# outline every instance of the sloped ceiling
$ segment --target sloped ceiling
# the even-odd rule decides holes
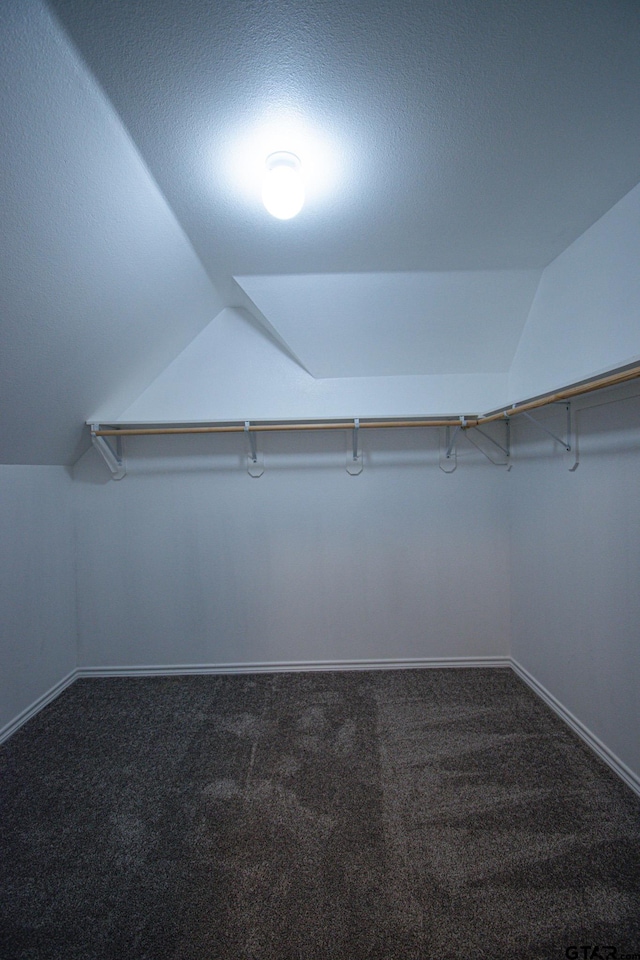
[[[540,271],[524,270],[486,271],[470,271],[310,275],[239,277],[238,281],[261,311],[268,317],[306,369],[316,378],[493,373],[508,373],[540,278]]]
[[[3,314],[3,449],[4,462],[70,462],[81,422],[104,408],[117,417],[224,306],[247,308],[311,374],[321,377],[383,377],[441,373],[480,375],[492,365],[505,373],[526,318],[532,283],[545,267],[640,180],[640,8],[635,0],[528,0],[396,0],[305,0],[48,0],[7,0],[2,8],[8,82],[1,95],[8,205]],[[285,222],[272,219],[260,204],[260,174],[268,152],[290,149],[300,155],[307,178],[307,203],[298,218]],[[385,291],[372,306],[372,290]],[[295,312],[288,295],[295,286]]]
[[[217,420],[275,420],[343,418],[346,411],[356,411],[360,417],[401,417],[414,415],[419,410],[437,411],[443,415],[456,415],[462,410],[491,409],[504,401],[508,389],[507,376],[494,374],[419,375],[337,378],[315,378],[288,358],[272,339],[265,335],[245,311],[227,308],[217,316],[118,419],[128,423],[181,422]]]
[[[636,0],[527,0],[526,4],[505,0],[268,0],[49,0],[109,96],[211,275],[542,268],[639,181],[640,13]],[[284,224],[270,218],[259,203],[260,174],[267,152],[279,149],[298,151],[308,171],[308,202],[298,219]]]
[[[223,302],[113,110],[44,6],[27,0],[10,0],[0,5],[0,122],[2,150],[0,205],[0,463],[64,464],[72,462],[83,449],[85,419],[106,402],[113,411],[123,410],[222,308]]]

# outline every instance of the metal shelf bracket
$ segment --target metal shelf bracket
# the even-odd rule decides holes
[[[354,418],[354,424],[352,432],[351,444],[347,451],[347,457],[346,470],[352,476],[356,476],[363,472],[363,458],[362,451],[359,447],[360,418]]]
[[[101,427],[97,422],[90,425],[91,433],[91,441],[93,446],[101,455],[112,475],[112,479],[119,480],[123,478],[126,474],[126,468],[123,454],[122,441],[122,437],[116,437],[116,446],[115,450],[106,438],[101,436],[97,436],[96,433]]]
[[[510,420],[506,415],[504,419],[505,433],[505,441],[504,446],[479,427],[468,423],[464,417],[460,418],[461,424],[452,429],[448,427],[444,427],[444,434],[440,433],[440,451],[439,468],[446,473],[453,473],[457,466],[457,445],[463,430],[467,440],[492,464],[498,466],[506,466],[510,471],[511,462]],[[502,454],[503,459],[498,460],[493,457],[477,442],[473,438],[471,434],[472,430],[476,430],[487,441]]]
[[[508,417],[504,417],[505,435],[505,442],[504,446],[493,438],[484,430],[477,426],[467,428],[466,437],[473,446],[480,451],[491,464],[498,466],[505,466],[511,470],[510,422]],[[471,429],[475,430],[486,440],[502,454],[504,459],[495,459],[478,443],[473,438],[471,434]]]
[[[458,437],[461,427],[457,425],[453,430],[448,426],[444,428],[444,434],[440,430],[440,447],[439,466],[442,471],[446,473],[450,473],[454,472],[457,466],[457,453],[456,446]]]
[[[521,414],[550,436],[564,447],[566,452],[571,452],[572,427],[571,406],[570,402],[565,404],[567,415],[567,434],[566,439],[560,437],[550,430],[543,424],[526,411]]]
[[[259,478],[264,472],[264,459],[263,455],[258,453],[255,433],[250,430],[250,421],[244,421],[244,432],[248,442],[249,450],[247,458],[247,466],[248,474],[254,478]]]

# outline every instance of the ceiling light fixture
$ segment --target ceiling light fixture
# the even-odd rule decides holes
[[[295,155],[288,152],[281,151],[268,155],[266,162],[266,171],[263,183],[262,198],[267,211],[277,218],[284,220],[291,219],[299,213],[304,203],[304,187],[300,159]]]

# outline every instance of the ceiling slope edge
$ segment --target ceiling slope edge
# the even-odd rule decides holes
[[[305,364],[275,327],[270,322],[237,281],[234,277],[232,281],[234,288],[234,307],[245,313],[248,318],[254,322],[259,330],[270,339],[303,370],[310,376],[314,376]]]
[[[84,70],[110,110],[114,113],[118,124],[121,125],[149,179],[162,198],[183,236],[186,243],[201,266],[202,270],[209,280],[218,300],[218,309],[232,304],[245,310],[266,332],[298,365],[307,370],[305,365],[278,331],[267,319],[233,277],[214,276],[194,245],[180,217],[148,166],[135,138],[86,59],[82,50],[78,48],[74,39],[69,36],[67,27],[61,24],[57,13],[53,13],[47,8],[47,12],[62,31],[66,39],[81,62]]]
[[[244,310],[226,307],[123,413],[115,417],[106,413],[99,419],[106,423],[150,423],[296,419],[321,419],[325,417],[392,417],[458,414],[461,407],[471,413],[495,407],[504,397],[507,385],[507,374],[495,374],[340,378],[334,379],[314,379],[289,357],[265,334],[260,331]]]

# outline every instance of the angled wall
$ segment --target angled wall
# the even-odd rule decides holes
[[[511,369],[509,379],[509,401],[515,402],[589,378],[611,369],[640,360],[640,324],[638,317],[640,292],[640,185],[638,185],[544,269]]]

